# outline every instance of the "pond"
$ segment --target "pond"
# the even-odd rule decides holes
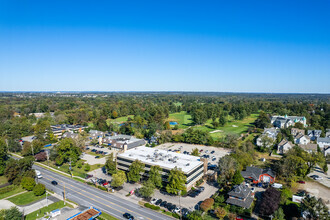
[[[170,125],[177,125],[179,123],[175,122],[169,122]]]

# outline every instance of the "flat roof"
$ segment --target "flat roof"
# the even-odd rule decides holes
[[[124,153],[118,154],[117,158],[118,157],[124,158],[132,160],[139,160],[146,164],[152,165],[157,165],[165,169],[172,169],[176,167],[180,169],[187,174],[198,166],[202,165],[204,163],[200,159],[200,157],[183,154],[169,151],[142,146],[136,148],[125,151]]]

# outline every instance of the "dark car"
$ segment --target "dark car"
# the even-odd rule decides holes
[[[91,152],[96,152],[97,150],[96,149],[92,149]]]
[[[169,209],[170,209],[170,207],[174,204],[170,203],[167,203],[166,208]]]
[[[188,214],[189,210],[186,208],[182,208],[181,211],[182,216],[186,216]]]
[[[211,150],[211,154],[215,153],[214,149],[212,152]]]
[[[305,181],[299,180],[301,181],[296,181],[301,184],[305,184]]]
[[[86,150],[89,150],[91,148],[87,147],[86,146]]]
[[[167,201],[162,201],[164,202],[161,202],[160,206],[162,207],[166,207],[167,205]]]
[[[55,186],[58,185],[57,181],[53,180],[52,182],[51,180],[51,184]]]
[[[205,187],[201,186],[203,187],[199,187],[198,189],[201,193],[202,192],[205,190]]]
[[[124,213],[123,216],[124,217],[127,219],[134,220],[134,216],[132,216],[132,215],[128,213]]]
[[[156,205],[160,205],[162,203],[162,199],[158,199],[155,204]]]
[[[170,208],[169,211],[173,212],[177,207],[177,206],[173,204]]]
[[[101,157],[99,156],[95,156],[96,159]]]

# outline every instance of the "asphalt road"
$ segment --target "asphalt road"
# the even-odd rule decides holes
[[[65,187],[66,198],[86,207],[93,206],[119,219],[124,219],[123,214],[127,212],[133,215],[135,219],[146,220],[155,220],[160,219],[165,220],[174,219],[167,216],[149,209],[140,206],[136,204],[126,200],[119,198],[116,196],[82,183],[69,178],[48,170],[36,165],[33,165],[33,168],[39,170],[44,178],[39,179],[38,181],[43,184],[49,189],[60,195],[63,195],[64,187]],[[57,186],[52,185],[50,182],[54,180],[58,182]]]

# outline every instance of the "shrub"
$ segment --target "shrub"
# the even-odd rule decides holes
[[[16,187],[15,185],[11,185],[4,187],[0,189],[0,194],[3,194],[14,190]]]
[[[38,183],[33,189],[33,191],[36,196],[40,196],[44,194],[46,190],[45,186],[42,184]]]
[[[209,198],[207,199],[206,199],[201,203],[200,208],[205,212],[206,212],[210,209],[211,209],[214,203],[214,199],[210,198]]]
[[[161,207],[157,206],[147,203],[145,203],[144,206],[153,210],[160,210],[160,208]]]
[[[107,191],[107,188],[103,186],[98,186],[98,188],[102,190]]]
[[[89,170],[90,172],[90,165],[87,163],[84,168],[84,170],[88,172]]]
[[[175,218],[180,219],[180,215],[176,213],[172,213],[172,216]]]
[[[88,185],[95,185],[91,182],[87,182]]]
[[[200,186],[204,181],[205,180],[201,179],[197,181],[195,185],[198,186]]]
[[[184,188],[181,192],[181,196],[186,196],[187,194],[187,190],[185,189]]]
[[[25,189],[29,191],[33,190],[33,188],[34,188],[36,184],[34,179],[30,177],[23,177],[21,181],[21,186]]]
[[[78,169],[82,168],[82,162],[80,160],[77,164],[77,168],[80,168]]]

